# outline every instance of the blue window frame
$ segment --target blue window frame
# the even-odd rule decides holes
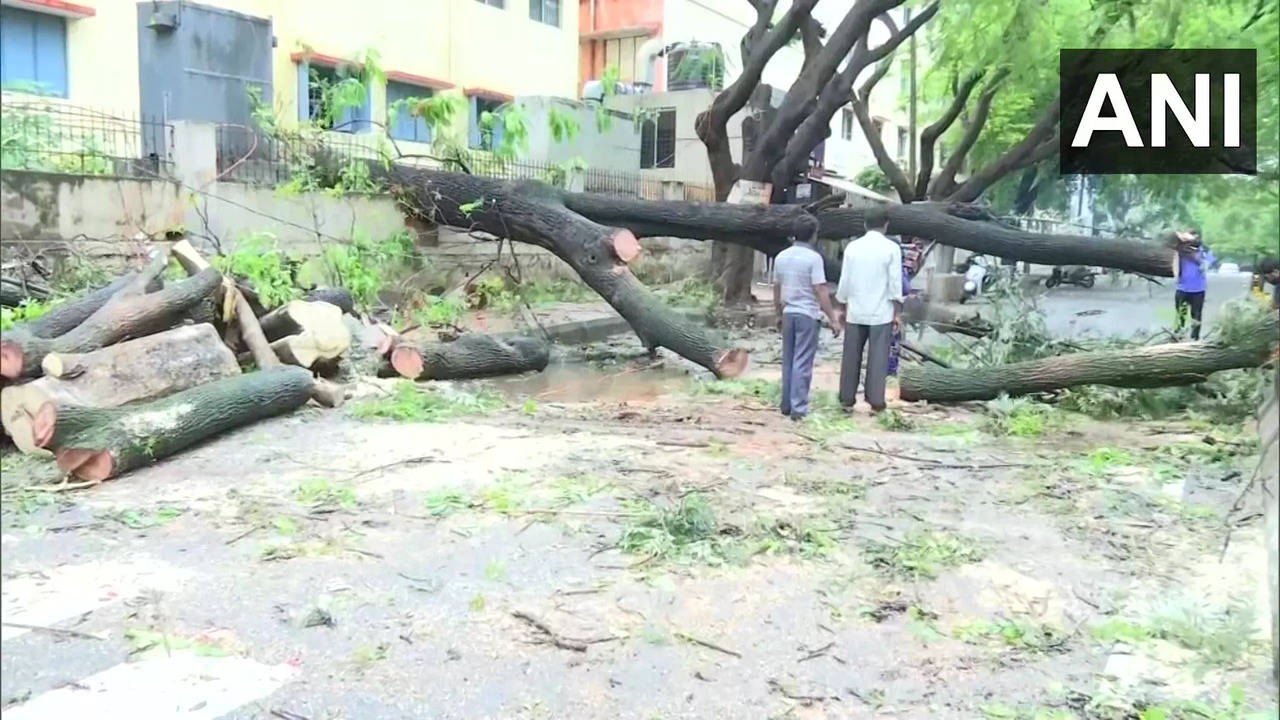
[[[3,5],[0,9],[0,85],[7,87],[33,85],[43,93],[64,97],[68,95],[66,28],[66,20],[62,17],[44,14]]]
[[[340,117],[332,119],[331,124],[324,119],[323,90],[326,85],[332,86],[349,76],[346,73],[332,67],[303,62],[298,64],[298,107],[300,120],[318,122],[321,126],[338,132],[353,133],[367,132],[372,128],[371,97],[371,89],[366,86],[364,102],[361,106],[345,108]]]
[[[506,103],[500,100],[478,96],[471,96],[470,100],[469,147],[477,149],[492,151],[502,145],[503,129],[501,118],[497,118],[492,128],[491,136],[487,137],[482,131],[481,120],[483,113],[488,112],[498,115],[499,109]]]
[[[423,118],[411,115],[408,109],[403,103],[393,111],[393,104],[405,100],[430,98],[433,93],[431,89],[402,82],[388,81],[386,85],[386,93],[388,128],[389,136],[395,139],[427,143],[431,141],[431,129]]]

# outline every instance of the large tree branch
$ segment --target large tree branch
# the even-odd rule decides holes
[[[985,73],[982,69],[971,73],[956,87],[952,103],[940,117],[921,132],[920,139],[920,165],[914,193],[917,198],[926,197],[934,165],[936,142],[953,124],[967,104],[970,95]]]
[[[770,59],[794,37],[801,19],[808,17],[818,0],[795,0],[781,20],[764,34],[753,46],[749,55],[744,55],[742,73],[729,87],[717,95],[710,108],[698,118],[698,136],[706,141],[706,132],[724,135],[729,118],[745,106],[755,88],[759,85],[762,74]],[[762,19],[766,27],[772,12],[773,2],[762,2],[757,5],[758,15],[757,22],[747,34],[748,38],[760,26]],[[744,50],[748,40],[744,37]],[[768,16],[764,11],[768,7]]]
[[[823,42],[826,32],[820,23],[809,15],[801,20],[799,27],[804,55],[804,59],[801,70],[802,73],[814,62],[821,51],[823,46]]]
[[[1042,113],[1036,123],[1023,139],[994,161],[972,175],[958,188],[948,195],[948,200],[955,202],[970,202],[976,199],[990,186],[1008,174],[1052,155],[1057,146],[1057,142],[1052,142],[1059,117],[1060,97],[1055,97],[1053,101]]]
[[[887,13],[880,18],[891,31],[890,39],[873,49],[867,49],[866,37],[859,42],[845,69],[828,82],[812,111],[787,142],[780,160],[772,171],[775,184],[787,182],[793,174],[800,171],[813,149],[828,136],[831,119],[837,110],[850,101],[853,84],[864,69],[873,62],[881,62],[869,80],[872,84],[887,73],[892,60],[888,56],[936,14],[939,5],[935,2],[914,17],[899,31]],[[905,176],[900,168],[890,159],[887,168],[878,155],[878,161],[897,189],[904,202],[911,201],[910,193],[903,196],[901,190],[910,187],[909,179],[900,187],[893,179],[894,174]]]
[[[948,194],[955,186],[955,176],[960,170],[967,155],[977,141],[985,125],[992,103],[1001,83],[1008,74],[1008,69],[1001,69],[989,80],[980,96],[973,115],[953,153],[949,156],[938,176],[928,183],[927,197],[934,198]]]
[[[768,180],[774,168],[786,153],[787,146],[796,130],[813,111],[816,100],[858,42],[865,39],[873,19],[902,4],[905,0],[857,0],[817,55],[791,86],[776,112],[770,125],[757,139],[756,150],[743,163],[743,176],[755,180]]]

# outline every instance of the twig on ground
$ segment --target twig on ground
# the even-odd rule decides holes
[[[253,525],[243,532],[227,540],[224,544],[229,546],[243,539],[253,533],[263,528],[263,525]]]
[[[511,515],[532,514],[543,514],[619,518],[631,518],[642,517],[645,513],[622,511],[605,511],[579,510],[552,508],[528,508],[508,511]]]
[[[102,640],[107,639],[100,635],[69,629],[5,621],[0,624],[10,628],[20,629],[70,637],[74,637],[83,639]]]
[[[269,711],[272,716],[281,720],[311,720],[306,716],[296,713],[290,711],[277,708],[274,708]]]
[[[702,646],[712,650],[739,658],[743,657],[741,653],[721,646],[685,633],[677,631],[674,636],[684,641]]]
[[[450,461],[444,460],[440,460],[437,455],[431,454],[402,459],[374,467],[366,470],[360,471],[348,477],[344,482],[352,482],[361,477],[400,466],[421,464],[435,462],[447,463]]]
[[[834,640],[821,647],[808,653],[797,661],[797,663],[801,663],[826,655],[830,649],[834,647],[835,643]]]
[[[1249,481],[1242,487],[1225,516],[1223,520],[1226,530],[1219,557],[1219,564],[1223,562],[1231,540],[1232,533],[1237,524],[1233,522],[1233,516],[1242,508],[1247,495],[1258,479],[1267,454],[1265,452],[1260,455],[1258,462],[1250,476]]]
[[[878,446],[871,448],[841,443],[838,447],[858,452],[873,453],[909,461],[927,464],[931,467],[949,469],[985,469],[1009,467],[1033,467],[1036,463],[1015,463],[1011,462],[989,463],[945,463],[939,460],[909,455],[883,449]]]
[[[586,640],[568,638],[552,630],[545,622],[526,612],[517,610],[512,612],[512,616],[530,625],[542,634],[547,641],[560,648],[577,652],[585,652],[590,644],[614,641],[620,638],[615,636]]]
[[[661,446],[685,447],[692,448],[700,448],[709,447],[710,443],[703,441],[662,440],[658,440],[655,444]]]
[[[829,700],[840,701],[839,695],[814,695],[795,693],[788,689],[777,679],[772,678],[767,681],[770,688],[776,692],[789,699],[806,703],[819,702],[824,702]]]

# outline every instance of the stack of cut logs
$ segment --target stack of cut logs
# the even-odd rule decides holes
[[[53,453],[60,468],[70,476],[93,484],[181,451],[221,432],[297,409],[309,400],[334,408],[345,400],[347,385],[361,376],[404,377],[416,380],[471,378],[544,369],[549,359],[549,346],[537,340],[466,334],[451,342],[411,343],[390,328],[355,316],[352,296],[344,290],[319,290],[266,312],[252,289],[218,272],[186,240],[153,252],[148,266],[4,332],[0,342],[0,421],[17,448],[27,453]],[[160,278],[172,255],[190,276],[167,285]],[[257,366],[255,371],[242,373],[239,360]]]

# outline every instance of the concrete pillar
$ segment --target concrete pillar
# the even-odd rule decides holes
[[[173,170],[175,178],[191,188],[202,189],[213,182],[217,174],[217,158],[216,125],[209,123],[180,120],[172,122],[174,135],[173,150]]]

